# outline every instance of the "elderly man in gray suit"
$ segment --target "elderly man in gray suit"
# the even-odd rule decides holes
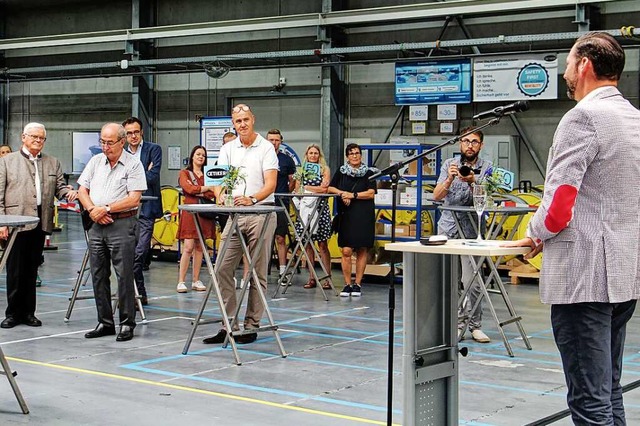
[[[35,327],[43,325],[35,315],[36,305],[36,287],[37,271],[42,257],[45,235],[52,233],[54,210],[54,196],[60,199],[65,197],[72,202],[78,194],[65,184],[60,163],[57,159],[41,153],[46,140],[46,127],[39,123],[29,123],[24,128],[22,135],[22,146],[20,150],[0,158],[0,214],[9,215],[38,216],[41,221],[36,225],[28,226],[17,235],[11,252],[7,260],[7,300],[6,317],[0,324],[1,328],[12,328],[21,323]],[[5,227],[0,227],[0,239],[6,240],[9,230]]]
[[[622,96],[617,87],[625,62],[624,51],[613,37],[604,33],[588,33],[577,40],[567,58],[565,77],[568,96],[579,103],[562,118],[556,131],[547,166],[547,175],[542,203],[529,224],[528,237],[514,243],[533,247],[532,256],[544,248],[544,256],[540,278],[540,294],[543,303],[551,304],[551,319],[555,340],[561,355],[568,391],[567,401],[574,424],[626,425],[620,381],[627,322],[633,314],[640,291],[640,200],[637,187],[628,177],[640,176],[640,112]]]

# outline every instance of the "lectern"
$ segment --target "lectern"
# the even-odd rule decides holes
[[[504,241],[489,240],[479,244],[474,241],[468,246],[469,240],[451,240],[443,245],[423,245],[419,242],[390,243],[385,246],[385,250],[402,251],[404,268],[403,277],[403,381],[403,426],[419,425],[450,426],[458,425],[458,383],[457,308],[458,302],[457,283],[459,275],[458,256],[499,256],[525,254],[531,249],[523,247],[513,248],[499,247]]]

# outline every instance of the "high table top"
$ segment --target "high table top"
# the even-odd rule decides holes
[[[181,210],[196,213],[227,213],[234,214],[238,213],[245,214],[265,214],[275,212],[284,212],[284,208],[279,206],[269,205],[262,205],[258,204],[251,206],[226,206],[211,204],[183,204],[177,207]]]
[[[438,254],[464,255],[471,256],[500,256],[526,254],[532,250],[528,247],[515,247],[511,248],[499,246],[507,242],[503,240],[484,240],[478,241],[474,239],[449,239],[446,244],[440,245],[422,245],[419,241],[411,242],[388,243],[384,247],[385,250],[417,253]]]
[[[278,198],[301,198],[305,197],[326,198],[336,197],[339,195],[338,194],[316,193],[309,192],[307,193],[275,193],[274,196]]]
[[[0,226],[4,226],[13,227],[29,225],[38,223],[40,219],[38,217],[32,216],[7,215],[0,215]]]
[[[508,207],[493,207],[485,208],[484,212],[513,214],[518,213],[527,213],[536,211],[537,207],[522,206]],[[460,212],[476,212],[473,206],[454,206],[450,205],[446,206],[442,205],[437,207],[442,210]]]

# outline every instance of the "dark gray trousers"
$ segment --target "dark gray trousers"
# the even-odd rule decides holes
[[[95,298],[99,322],[110,327],[115,326],[111,304],[111,288],[110,283],[111,263],[115,271],[118,284],[119,316],[120,324],[135,327],[135,300],[133,268],[136,239],[137,220],[135,216],[127,218],[117,219],[111,224],[105,226],[94,223],[88,232],[91,270]]]
[[[133,271],[136,285],[140,296],[147,297],[144,281],[143,266],[150,249],[150,243],[152,236],[155,220],[151,218],[139,217],[138,222],[138,236],[135,250],[134,267]]]
[[[551,305],[551,319],[555,340],[560,352],[568,390],[567,399],[573,422],[577,425],[613,425],[620,426],[626,424],[620,380],[622,369],[622,361],[627,323],[634,313],[636,300],[613,304],[597,302],[560,305]]]

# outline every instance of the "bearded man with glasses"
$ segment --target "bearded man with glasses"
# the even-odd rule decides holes
[[[59,159],[41,153],[46,140],[46,127],[39,123],[29,123],[24,128],[22,136],[22,146],[20,150],[0,158],[0,214],[7,215],[38,216],[41,220],[38,224],[24,227],[18,234],[7,261],[7,300],[6,317],[0,324],[1,328],[12,328],[19,324],[35,327],[43,325],[35,316],[36,304],[36,289],[37,271],[42,257],[45,235],[52,233],[54,210],[54,196],[60,199],[66,198],[70,201],[75,200],[77,194],[65,183]],[[8,236],[8,227],[0,227],[0,239],[6,240]]]
[[[473,206],[472,186],[486,171],[492,167],[492,163],[479,157],[480,152],[483,146],[484,135],[480,130],[463,137],[460,141],[460,157],[451,158],[444,161],[433,194],[435,201],[444,201],[444,205],[455,206]],[[480,343],[490,343],[490,338],[481,330],[482,310],[482,299],[473,316],[469,316],[471,309],[481,295],[480,282],[478,276],[472,280],[474,273],[474,268],[468,256],[461,256],[462,283],[464,284],[464,289],[471,286],[464,303],[459,312],[460,318],[468,318],[470,331],[474,340]],[[442,211],[438,226],[438,234],[446,235],[450,238],[477,238],[477,227],[466,213],[458,214],[458,219],[464,235],[460,235],[455,225],[454,212],[448,211]],[[464,337],[460,334],[464,326],[463,319],[460,319],[458,324],[460,340]],[[463,135],[471,130],[471,126],[461,130],[460,134]]]

